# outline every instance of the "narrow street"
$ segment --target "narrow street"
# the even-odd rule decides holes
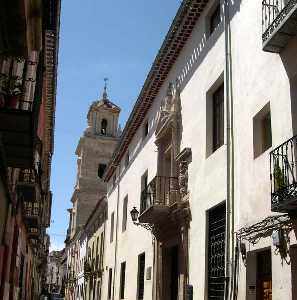
[[[74,0],[10,0],[0,2],[0,300],[262,300],[297,300],[297,0],[164,0],[160,1]]]

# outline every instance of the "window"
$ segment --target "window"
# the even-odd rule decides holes
[[[143,128],[143,139],[145,139],[145,138],[148,134],[149,130],[149,126],[148,121],[146,121]]]
[[[223,145],[224,141],[224,84],[223,84],[214,92],[213,97],[213,152],[215,151]]]
[[[109,272],[108,283],[108,299],[111,299],[112,285],[112,268],[109,268]]]
[[[125,159],[125,167],[127,168],[129,164],[130,157],[129,156],[129,152],[127,152]]]
[[[115,187],[116,183],[116,174],[115,174],[112,179],[113,187]]]
[[[142,175],[141,180],[141,191],[140,208],[140,213],[141,213],[146,210],[148,205],[147,200],[148,197],[147,196],[148,176],[148,171],[147,171]]]
[[[127,223],[127,215],[128,201],[128,197],[127,195],[124,199],[123,204],[123,212],[122,227],[122,232],[125,232],[126,231]]]
[[[106,164],[99,164],[98,169],[98,176],[99,178],[103,178],[104,173],[106,168]]]
[[[271,121],[270,104],[268,103],[260,110],[253,119],[253,136],[254,154],[254,158],[258,157],[258,156],[264,152],[272,146],[272,138]]]
[[[125,274],[126,266],[126,262],[123,262],[122,264],[121,262],[120,278],[120,299],[124,299],[125,297]]]
[[[99,237],[98,235],[96,242],[96,257],[95,266],[96,270],[99,270],[99,251],[98,253],[99,245]]]
[[[225,273],[225,238],[226,216],[225,218],[226,211],[226,207],[225,203],[212,209],[208,213],[208,299],[224,299]]]
[[[110,231],[110,243],[114,242],[113,241],[114,229],[114,211],[111,215]]]
[[[215,8],[213,12],[210,17],[209,22],[209,31],[210,35],[214,32],[220,23],[221,21],[221,13],[220,2]]]
[[[145,253],[143,253],[138,256],[138,272],[137,289],[137,300],[143,300],[144,296],[144,281],[145,263]]]
[[[151,280],[152,274],[152,267],[151,266],[147,268],[146,271],[146,280]]]
[[[107,127],[108,123],[106,119],[102,119],[101,124],[101,133],[102,135],[106,135],[107,133]]]
[[[99,265],[99,270],[101,269],[103,265],[103,261],[104,247],[104,232],[102,232],[101,235],[100,250]]]

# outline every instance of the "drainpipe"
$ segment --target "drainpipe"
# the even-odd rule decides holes
[[[117,175],[116,180],[118,180],[117,189],[117,199],[116,214],[116,218],[115,235],[116,233],[115,240],[115,244],[114,263],[113,282],[112,293],[112,300],[116,299],[115,298],[115,282],[117,266],[117,261],[118,243],[118,238],[119,214],[119,209],[120,191],[120,179],[119,181],[120,175],[120,167],[116,166],[118,170],[118,177]],[[117,171],[117,170],[115,171],[116,173]]]
[[[231,48],[231,36],[229,12],[229,0],[224,0],[224,21],[225,43],[225,83],[226,112],[226,120],[227,160],[227,176],[226,180],[227,186],[226,213],[226,228],[225,251],[226,255],[225,264],[225,300],[231,299],[232,293],[232,286],[234,253],[234,239],[233,235],[234,231],[234,151],[233,128],[233,105],[232,82],[232,71]]]

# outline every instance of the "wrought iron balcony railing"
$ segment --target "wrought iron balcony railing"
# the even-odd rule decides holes
[[[177,202],[179,192],[178,183],[178,178],[174,177],[156,176],[141,193],[140,215],[141,214],[152,206],[169,206]]]
[[[38,202],[24,202],[23,205],[24,205],[23,212],[25,217],[28,218],[39,218],[40,214],[40,206]]]
[[[18,182],[24,184],[35,184],[37,180],[37,175],[35,170],[33,169],[22,169],[19,174],[19,178]]]
[[[287,212],[292,211],[297,209],[297,164],[297,136],[295,136],[290,139],[279,146],[270,153],[270,167],[271,189],[271,207],[272,211],[279,212]]]
[[[18,58],[9,56],[4,56],[0,57],[0,108],[24,110],[27,111],[32,111],[35,89],[36,82],[37,64],[38,59],[37,52],[32,52],[28,60],[22,58]]]
[[[262,33],[263,49],[264,51],[280,53],[282,49],[286,46],[288,42],[291,37],[297,35],[297,0],[262,0]]]
[[[36,140],[39,117],[40,105],[42,97],[43,76],[42,63],[39,59],[39,53],[36,51],[31,51],[28,55],[28,59],[17,57],[0,55],[0,131],[8,167],[20,168],[24,169],[33,167],[35,158],[34,149],[36,146]]]

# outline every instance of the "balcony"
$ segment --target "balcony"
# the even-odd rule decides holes
[[[8,1],[0,1],[0,18],[6,21],[1,23],[0,40],[0,53],[10,53],[16,56],[25,56],[30,49],[40,49],[42,41],[42,1],[39,0],[35,1],[12,0]]]
[[[23,203],[34,203],[39,202],[39,188],[40,178],[37,171],[34,169],[22,169],[24,170],[20,170],[19,176],[17,184],[18,199]]]
[[[297,182],[296,178],[297,172],[296,173],[297,141],[297,136],[293,137],[275,149],[270,153],[270,167],[271,189],[271,210],[274,212],[291,213],[297,210]]]
[[[45,227],[49,227],[50,225],[51,213],[52,197],[52,193],[50,192],[48,192],[44,197],[43,215],[43,223]]]
[[[38,202],[24,202],[23,205],[23,217],[26,224],[28,228],[33,227],[38,227],[40,224],[40,206]]]
[[[156,176],[148,185],[146,189],[141,193],[141,200],[139,220],[141,223],[145,223],[154,224],[161,222],[164,218],[168,216],[170,212],[170,208],[175,205],[178,201],[179,197],[178,178],[172,177]]]
[[[28,60],[20,58],[0,56],[0,134],[5,153],[6,163],[7,167],[24,168],[29,168],[33,166],[34,160],[34,144],[35,134],[37,126],[39,108],[36,104],[40,102],[40,98],[37,92],[35,94],[38,54],[33,51]]]
[[[34,240],[39,240],[41,232],[39,228],[37,227],[29,227],[27,231],[29,238],[29,239]]]
[[[38,240],[34,238],[31,237],[29,240],[31,247],[35,250],[37,250],[39,243],[38,245]]]
[[[297,34],[297,0],[262,0],[262,32],[263,50],[269,52],[280,53],[286,46],[291,38]]]

